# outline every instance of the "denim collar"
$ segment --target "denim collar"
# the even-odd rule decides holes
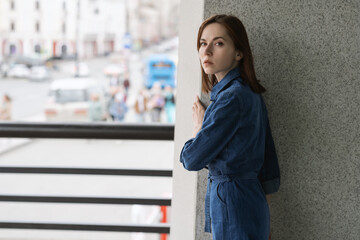
[[[210,101],[214,101],[219,93],[224,89],[226,85],[236,78],[238,78],[239,76],[239,81],[242,81],[240,77],[240,71],[239,67],[236,67],[227,73],[225,77],[212,88],[210,96]]]

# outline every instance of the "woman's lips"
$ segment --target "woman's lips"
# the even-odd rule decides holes
[[[208,61],[204,61],[203,63],[204,65],[208,65],[213,64],[212,62]]]

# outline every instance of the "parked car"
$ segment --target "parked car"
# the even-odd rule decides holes
[[[26,67],[30,68],[34,66],[44,65],[44,61],[39,58],[40,57],[34,56],[24,56],[14,55],[16,56],[11,56],[6,59],[6,61],[10,66],[18,64],[22,64],[28,66]]]
[[[54,80],[51,84],[48,96],[48,100],[45,105],[45,114],[47,121],[89,121],[90,119],[89,115],[90,97],[95,94],[98,96],[101,108],[101,115],[106,117],[107,103],[107,97],[104,88],[101,87],[96,80],[89,78],[71,78],[65,79]]]
[[[48,80],[52,77],[50,77],[50,73],[47,68],[48,67],[42,66],[35,66],[33,67],[32,67],[29,75],[29,79],[35,81],[43,81]]]
[[[24,56],[14,55],[16,56],[11,56],[3,59],[3,60],[0,72],[3,77],[8,77],[24,78],[28,77],[29,72],[31,67],[36,66],[44,65],[44,61],[34,56]],[[10,77],[8,74],[10,70]],[[25,65],[28,68],[24,68]]]
[[[7,77],[18,78],[28,78],[30,73],[30,70],[26,65],[22,64],[15,64],[8,69],[7,73]]]

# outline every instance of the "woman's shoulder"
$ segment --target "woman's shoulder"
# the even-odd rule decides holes
[[[259,94],[256,93],[251,90],[250,86],[249,86],[241,81],[238,81],[234,80],[218,95],[219,99],[223,99],[223,101],[235,101],[241,105],[247,105],[259,98]]]
[[[245,85],[240,81],[237,79],[235,79],[232,81],[220,92],[219,97],[227,97],[231,96],[236,97],[241,97],[242,94],[247,91],[246,85]]]
[[[260,94],[255,93],[248,84],[247,84],[240,78],[231,82],[230,86],[226,89],[229,91],[234,94],[241,95],[244,97],[249,97],[250,95],[254,96]]]
[[[218,94],[218,96],[216,102],[220,103],[218,104],[224,103],[234,105],[242,105],[242,87],[236,83],[235,84],[231,83],[233,84],[230,84]]]

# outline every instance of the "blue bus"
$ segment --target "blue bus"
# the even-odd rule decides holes
[[[164,55],[152,55],[147,59],[146,66],[146,70],[145,85],[147,88],[151,88],[155,82],[160,82],[162,87],[164,87],[167,85],[171,86],[173,89],[175,86],[175,75],[176,67],[174,61],[169,58],[168,56]]]

